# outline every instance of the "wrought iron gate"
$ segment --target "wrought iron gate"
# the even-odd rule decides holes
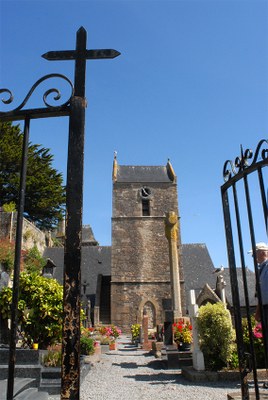
[[[247,278],[247,265],[250,261],[247,257],[248,250],[252,248],[253,264],[256,281],[256,293],[258,301],[261,306],[261,318],[263,330],[263,340],[265,355],[265,362],[267,370],[268,351],[267,334],[264,327],[263,310],[259,282],[259,274],[256,253],[256,239],[267,242],[268,216],[267,184],[268,162],[268,140],[261,140],[258,144],[255,153],[248,149],[244,151],[241,146],[241,155],[236,157],[235,161],[227,160],[224,165],[223,171],[224,183],[221,188],[226,239],[232,294],[234,315],[241,382],[241,392],[243,400],[249,400],[249,386],[247,376],[252,370],[254,380],[255,398],[260,400],[260,386],[258,380],[256,364],[256,356],[254,351],[251,315],[251,309],[249,301],[249,292]],[[245,303],[247,328],[249,332],[250,352],[246,351],[243,335],[241,304],[242,297]],[[242,285],[238,283],[238,266],[242,268]]]
[[[64,51],[50,51],[42,56],[49,61],[61,60],[75,60],[75,74],[74,85],[66,76],[59,74],[53,74],[47,75],[38,80],[18,107],[9,112],[0,112],[0,121],[24,121],[23,145],[18,214],[16,235],[11,324],[11,332],[7,400],[13,400],[16,347],[17,315],[19,288],[19,279],[23,216],[24,210],[27,164],[27,155],[29,139],[30,123],[31,119],[69,116],[69,133],[66,194],[66,226],[64,260],[64,297],[62,353],[62,364],[61,399],[79,399],[80,370],[80,308],[81,274],[80,270],[81,258],[82,203],[83,193],[83,169],[84,147],[85,111],[86,106],[85,91],[86,59],[95,59],[114,58],[121,54],[114,49],[86,50],[87,34],[83,26],[77,31],[76,49]],[[54,88],[47,90],[43,96],[44,108],[24,109],[32,94],[39,84],[52,78],[59,78],[67,82],[70,88],[70,98],[62,104],[55,106],[49,104],[48,99],[49,95],[55,94],[54,101],[61,101],[61,95],[58,89]],[[4,93],[9,98],[1,100],[5,105],[13,102],[13,95],[9,89],[0,89],[0,93]]]

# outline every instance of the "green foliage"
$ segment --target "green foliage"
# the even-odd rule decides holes
[[[15,202],[11,202],[7,204],[3,204],[2,209],[5,212],[12,212],[16,211],[16,206]]]
[[[48,351],[48,353],[44,355],[43,361],[43,365],[46,367],[60,367],[61,365],[61,351]]]
[[[80,339],[80,349],[81,355],[89,355],[94,354],[95,349],[94,346],[94,339],[87,336],[82,335]]]
[[[7,319],[10,318],[10,307],[12,303],[12,289],[8,287],[3,287],[1,291],[0,292],[0,313],[3,319]]]
[[[237,350],[234,349],[233,354],[232,352],[231,358],[228,364],[228,368],[231,370],[239,369],[239,362]]]
[[[59,342],[61,340],[62,320],[63,296],[63,290],[56,280],[45,278],[34,273],[30,274],[25,273],[21,273],[20,278],[18,312],[18,323],[21,327],[21,333],[26,344],[30,345],[34,342],[39,343],[39,348],[45,348],[49,345]],[[0,312],[3,318],[10,316],[10,312],[12,301],[12,289],[4,287],[0,293]]]
[[[28,163],[26,183],[25,204],[25,216],[36,224],[39,228],[50,229],[57,225],[58,221],[62,219],[63,210],[63,206],[65,202],[65,190],[63,186],[62,174],[58,173],[56,169],[52,168],[53,156],[49,153],[49,149],[43,148],[39,145],[30,143],[28,150]],[[0,206],[1,207],[5,204],[15,203],[18,207],[19,181],[21,164],[23,136],[18,125],[14,127],[10,122],[6,123],[0,122]]]
[[[25,256],[24,257],[24,267],[26,272],[31,273],[40,273],[45,265],[46,264],[46,260],[42,257],[39,251],[35,245],[33,248],[26,252]]]
[[[227,311],[222,303],[211,304],[210,303],[200,307],[197,320],[201,351],[203,351],[206,368],[210,370],[219,370],[226,366],[231,361],[234,348],[235,332],[232,326],[231,318],[228,309]]]

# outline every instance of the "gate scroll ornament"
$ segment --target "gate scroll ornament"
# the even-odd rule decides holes
[[[86,102],[85,93],[86,59],[94,59],[115,58],[121,54],[117,51],[112,49],[86,50],[87,32],[82,26],[77,32],[75,50],[59,51],[50,51],[42,56],[49,61],[75,60],[75,73],[74,84],[65,76],[61,74],[50,74],[43,77],[34,84],[20,105],[10,111],[0,112],[0,121],[24,121],[24,127],[22,159],[20,177],[20,185],[15,250],[13,293],[11,313],[11,330],[7,396],[7,400],[13,400],[16,350],[17,313],[19,285],[19,276],[23,218],[25,195],[27,163],[30,123],[31,119],[65,116],[69,117],[69,133],[66,192],[66,228],[64,258],[64,280],[62,357],[61,380],[61,399],[79,400],[80,372],[80,331],[81,253],[82,212],[83,198],[84,133],[85,127],[85,114]],[[45,107],[28,109],[24,108],[38,86],[52,78],[57,78],[67,82],[70,92],[69,98],[61,103],[56,103],[63,98],[57,88],[49,88],[43,95],[43,100]],[[0,89],[0,93],[5,95],[1,100],[4,105],[10,105],[14,99],[11,90],[5,89]],[[52,105],[49,99],[54,94],[54,102],[58,105]]]
[[[240,156],[235,157],[235,161],[227,160],[224,165],[223,172],[224,183],[221,188],[226,240],[233,304],[234,315],[241,382],[241,392],[243,400],[250,400],[249,388],[247,378],[248,373],[252,371],[254,380],[254,385],[256,400],[260,400],[260,393],[257,376],[256,361],[253,342],[253,337],[250,310],[248,287],[247,283],[246,268],[244,245],[246,232],[250,238],[251,247],[253,251],[253,259],[256,282],[256,288],[259,305],[261,305],[261,299],[259,283],[259,274],[256,253],[255,227],[254,223],[253,212],[251,197],[251,187],[249,183],[249,176],[256,177],[257,189],[260,195],[261,209],[261,214],[263,215],[264,227],[267,233],[268,227],[267,180],[265,183],[264,174],[264,168],[268,166],[268,140],[263,139],[258,144],[255,153],[249,149],[243,150],[242,145],[240,151]],[[238,252],[242,273],[243,289],[243,294],[245,299],[246,313],[249,334],[250,348],[250,353],[246,353],[243,335],[242,326],[242,322],[239,287],[238,284],[236,255]],[[245,206],[248,232],[243,231],[242,226],[241,210],[237,186],[238,181],[243,183],[242,193]],[[265,353],[265,362],[267,370],[268,353],[267,332],[263,331],[263,338]],[[261,306],[261,318],[263,327],[263,311]]]

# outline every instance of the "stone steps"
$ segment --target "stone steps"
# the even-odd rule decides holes
[[[44,367],[41,371],[40,388],[39,386],[40,391],[44,391],[47,392],[51,395],[55,394],[59,394],[61,389],[61,370],[60,368],[56,368]]]
[[[31,378],[32,380],[32,385],[36,387],[38,387],[40,379],[40,376],[41,366],[33,365],[15,365],[15,372],[14,376],[17,378]],[[9,378],[8,377],[8,366],[0,365],[0,378],[1,380]]]
[[[45,392],[49,394],[50,395],[55,395],[60,394],[61,388],[61,379],[47,379],[43,380],[41,379],[39,388],[40,392]]]
[[[37,388],[30,388],[23,391],[23,392],[16,396],[15,396],[14,400],[47,400],[48,398],[48,393],[44,392],[40,392]]]
[[[47,400],[48,398],[48,393],[44,392],[39,392],[37,387],[32,387],[34,383],[34,380],[29,378],[15,378],[14,381],[14,388],[13,392],[14,396],[13,395],[14,400]],[[0,380],[0,400],[5,400],[6,398],[7,386],[7,379],[3,379],[5,380]]]
[[[14,389],[16,382],[20,382],[24,391],[30,387],[32,390],[32,395],[30,389],[27,393],[27,397],[20,397],[17,399],[30,400],[32,399],[37,400],[46,400],[48,395],[60,394],[61,388],[61,368],[42,367],[39,361],[39,351],[31,350],[18,350],[16,353],[16,359],[14,379]],[[1,397],[6,391],[8,372],[9,349],[1,349],[0,354],[0,400],[5,400],[6,396]],[[89,371],[92,364],[85,362],[84,358],[82,355],[80,365],[80,381],[82,382]],[[27,381],[28,386],[25,385]],[[18,390],[15,392],[19,394]],[[40,397],[38,397],[40,392]]]

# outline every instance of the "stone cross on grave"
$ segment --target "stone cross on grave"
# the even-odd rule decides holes
[[[79,352],[80,346],[80,314],[81,272],[81,240],[82,222],[83,188],[84,146],[85,114],[86,103],[85,94],[85,86],[86,60],[93,59],[109,59],[114,58],[120,55],[118,51],[111,49],[87,50],[87,32],[82,26],[77,32],[76,49],[63,51],[50,51],[41,56],[50,61],[75,60],[74,94],[70,101],[69,143],[68,148],[67,178],[66,193],[66,233],[64,263],[64,312],[62,346],[62,367],[61,400],[66,399],[79,400],[80,368],[80,356]]]

